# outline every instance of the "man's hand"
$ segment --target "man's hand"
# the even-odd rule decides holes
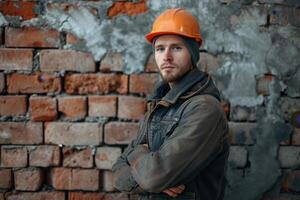
[[[148,144],[142,144],[143,146],[148,148]]]
[[[170,196],[172,197],[176,197],[180,194],[182,193],[185,188],[185,187],[184,185],[180,185],[180,186],[175,187],[164,190],[163,193],[165,193]]]

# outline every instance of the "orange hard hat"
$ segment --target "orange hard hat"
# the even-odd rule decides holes
[[[200,46],[202,42],[202,38],[200,32],[200,27],[196,18],[190,13],[183,9],[179,8],[172,8],[174,9],[169,9],[165,11],[157,17],[153,24],[152,31],[144,37],[152,44],[152,40],[157,36],[161,35],[174,34],[184,36],[195,39],[199,45]]]

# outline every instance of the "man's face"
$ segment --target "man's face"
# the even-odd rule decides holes
[[[183,75],[187,72],[192,69],[191,57],[187,48],[182,40],[179,36],[173,35],[163,35],[158,38],[155,43],[155,60],[161,75],[164,80],[169,83],[171,87],[176,84]]]

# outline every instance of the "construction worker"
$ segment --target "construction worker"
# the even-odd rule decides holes
[[[120,191],[139,194],[139,199],[175,199],[222,200],[224,195],[226,166],[229,150],[229,144],[227,139],[228,125],[224,112],[220,104],[220,95],[210,76],[196,68],[199,60],[199,49],[202,42],[199,25],[195,17],[184,9],[177,8],[167,10],[157,17],[153,25],[152,31],[145,36],[153,47],[155,60],[163,81],[157,86],[148,100],[150,107],[141,123],[137,138],[131,142],[125,151],[117,160],[113,167],[114,187]]]

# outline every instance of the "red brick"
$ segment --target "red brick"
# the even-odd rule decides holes
[[[66,38],[66,43],[68,44],[75,45],[79,43],[80,41],[81,40],[74,35],[70,33],[67,33]]]
[[[99,189],[99,171],[95,169],[80,169],[60,168],[53,168],[50,173],[51,177],[51,184],[55,189],[64,190],[77,190],[94,191]]]
[[[107,53],[103,60],[101,61],[100,70],[100,71],[105,72],[119,71],[122,72],[124,68],[124,59],[122,54],[120,53]]]
[[[136,139],[137,132],[139,128],[139,127],[138,123],[126,122],[110,122],[105,125],[104,134],[104,140],[106,144],[129,144],[135,137]]]
[[[104,200],[105,193],[104,195],[104,193],[94,192],[69,192],[68,199],[69,200]]]
[[[98,123],[77,123],[57,122],[54,122],[50,123],[46,123],[45,126],[45,143],[50,144],[76,145],[99,145],[102,141],[102,125]]]
[[[207,53],[201,53],[200,58],[201,58],[198,65],[200,70],[209,73],[215,71],[221,66],[220,63],[220,58]]]
[[[0,93],[3,92],[3,91],[5,87],[5,77],[3,73],[0,73]]]
[[[31,27],[15,28],[11,27],[7,27],[5,30],[5,46],[8,47],[49,47],[58,48],[60,44],[59,36],[59,32],[55,30],[51,29],[43,29]]]
[[[11,193],[4,195],[6,196],[6,200],[65,200],[65,193],[63,192],[59,192],[55,191],[55,192],[44,191],[42,192],[23,192]]]
[[[15,188],[16,190],[27,191],[36,191],[41,187],[43,180],[43,175],[41,169],[35,168],[25,168],[14,172],[14,178]]]
[[[95,159],[95,161],[97,168],[102,169],[107,169],[111,170],[112,169],[112,165],[116,162],[117,158],[121,155],[121,148],[115,147],[99,147],[96,152]]]
[[[116,92],[122,94],[126,94],[128,91],[128,76],[126,75],[112,74],[73,74],[71,75],[67,75],[65,78],[65,89],[66,93],[73,94],[91,94],[89,93],[96,94],[112,93]]]
[[[33,64],[33,50],[31,49],[15,49],[1,48],[0,51],[0,61],[1,59],[0,65],[0,69],[3,70],[32,70]]]
[[[131,96],[119,96],[118,105],[118,117],[121,118],[134,119],[138,119],[136,120],[142,119],[143,116],[146,111],[146,100],[143,98]]]
[[[45,97],[31,97],[30,100],[30,111],[31,119],[34,121],[52,121],[56,119],[57,117],[57,103],[55,98]]]
[[[70,71],[87,72],[91,72],[95,71],[95,62],[91,54],[83,52],[71,50],[42,50],[40,54],[40,66],[42,71],[51,71],[49,72],[56,71]]]
[[[300,128],[294,128],[294,131],[292,137],[292,145],[300,145]]]
[[[282,182],[282,188],[287,192],[292,192],[290,191],[299,192],[300,190],[300,184],[299,186],[300,178],[300,170],[295,170],[287,173],[287,174],[284,178]]]
[[[66,167],[75,167],[88,168],[92,168],[93,166],[93,159],[92,148],[88,147],[83,149],[79,148],[81,149],[66,147],[64,148],[63,149],[63,166]]]
[[[100,116],[107,117],[115,117],[116,115],[117,97],[115,96],[89,96],[88,98],[89,116],[94,117]]]
[[[27,165],[27,157],[28,157],[27,153],[27,149],[24,147],[16,147],[6,146],[2,146],[1,149],[1,167],[26,167]]]
[[[266,95],[270,95],[270,91],[271,91],[272,84],[276,79],[276,77],[274,75],[270,74],[263,74],[265,75],[256,78],[256,90],[257,94]]]
[[[43,74],[39,73],[31,75],[21,74],[14,73],[7,76],[7,81],[8,93],[21,93],[25,94],[32,93],[46,93],[59,92],[61,91],[61,87],[60,78],[56,77],[53,75]]]
[[[159,72],[159,70],[157,66],[155,60],[153,52],[149,57],[146,64],[145,69],[146,72]]]
[[[153,91],[155,84],[159,82],[160,78],[158,74],[132,74],[134,75],[130,75],[130,81],[129,79],[130,87],[129,92],[132,93],[138,93],[149,94]]]
[[[0,189],[10,189],[12,185],[12,174],[11,169],[0,169]]]
[[[41,144],[43,141],[43,132],[42,123],[24,122],[0,122],[0,144]]]
[[[0,115],[13,116],[19,115],[23,115],[26,113],[27,105],[26,100],[26,96],[0,96]]]
[[[131,16],[136,15],[147,12],[148,8],[147,7],[147,0],[141,0],[137,2],[114,2],[112,6],[108,8],[108,16],[111,17],[121,14],[126,14]]]
[[[58,109],[66,118],[75,119],[80,119],[85,117],[87,113],[87,104],[86,97],[78,96],[70,96],[66,97],[59,97],[58,100]]]
[[[41,167],[58,166],[60,163],[60,148],[57,146],[46,145],[42,145],[40,146],[35,146],[29,149],[29,164],[30,166]]]
[[[34,11],[35,5],[36,7],[36,2],[28,1],[3,1],[1,2],[0,3],[0,13],[1,11],[4,15],[15,16],[20,16],[23,18],[21,19],[27,20],[36,17],[37,15]]]

